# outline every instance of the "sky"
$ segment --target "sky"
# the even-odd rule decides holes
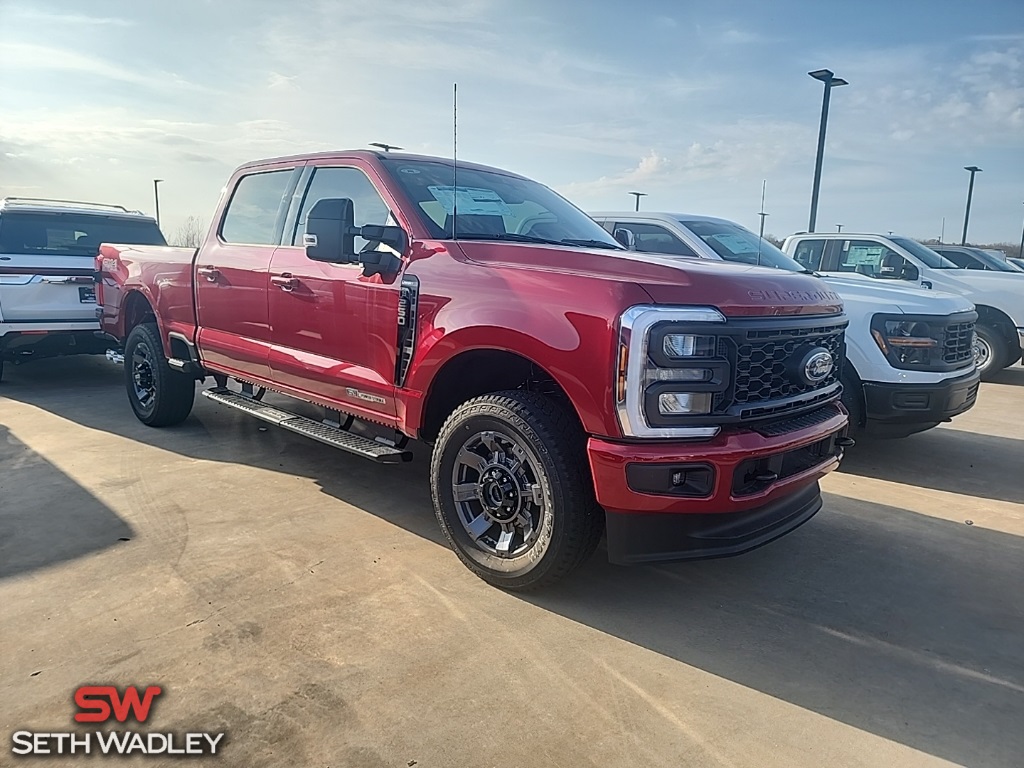
[[[1021,0],[804,2],[549,0],[295,0],[175,0],[171,2],[0,0],[0,194],[106,201],[153,213],[153,178],[160,178],[161,225],[170,238],[190,214],[207,222],[232,169],[249,160],[299,152],[359,148],[379,140],[425,154],[452,155],[452,84],[458,82],[458,156],[527,175],[552,187],[586,210],[631,209],[630,191],[644,191],[643,209],[716,215],[757,229],[762,183],[766,180],[766,232],[781,236],[806,230],[823,87],[806,72],[827,67],[851,84],[832,91],[817,230],[885,231],[932,239],[960,240],[970,165],[979,165],[970,220],[970,241],[1018,243],[1024,222],[1024,4]]]

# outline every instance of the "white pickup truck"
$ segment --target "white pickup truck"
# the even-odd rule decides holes
[[[76,354],[104,354],[110,341],[99,335],[94,282],[94,262],[100,243],[167,245],[154,219],[123,207],[81,202],[8,197],[0,201],[0,378],[5,361],[21,362],[42,357]]]
[[[977,363],[982,379],[986,380],[1021,359],[1024,342],[1024,273],[964,269],[926,246],[906,237],[870,234],[823,233],[790,235],[783,245],[783,250],[807,268],[823,274],[842,274],[868,280],[888,280],[898,285],[913,286],[961,295],[973,303],[978,313],[976,340]]]
[[[877,282],[857,275],[822,275],[843,300],[850,323],[846,334],[847,356],[843,374],[843,404],[848,408],[852,432],[885,438],[902,437],[934,427],[974,406],[980,382],[974,359],[974,327],[977,315],[971,302],[961,296]],[[589,214],[621,242],[638,251],[687,258],[706,258],[806,272],[806,268],[757,235],[729,220],[697,215],[643,212],[597,212]]]

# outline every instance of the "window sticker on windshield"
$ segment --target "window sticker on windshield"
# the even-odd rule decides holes
[[[509,216],[513,214],[509,207],[495,191],[480,188],[458,187],[454,194],[452,186],[429,186],[428,190],[444,209],[447,214],[454,214],[456,206],[459,214],[487,215],[498,216]]]
[[[711,237],[719,243],[730,250],[734,254],[753,253],[757,253],[757,248],[745,238],[739,235],[729,234],[716,234]]]

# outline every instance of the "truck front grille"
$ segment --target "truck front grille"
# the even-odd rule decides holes
[[[784,330],[749,330],[744,337],[731,339],[735,346],[735,365],[736,375],[733,402],[742,405],[752,404],[811,393],[829,388],[839,381],[844,353],[844,330],[833,325],[808,328],[796,328]],[[835,364],[831,373],[822,381],[812,384],[800,380],[790,374],[789,369],[794,353],[808,345],[825,348],[831,353]]]
[[[975,321],[951,324],[945,328],[943,338],[943,363],[954,365],[967,362],[973,359],[974,349]]]

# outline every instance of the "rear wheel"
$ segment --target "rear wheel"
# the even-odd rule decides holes
[[[584,436],[575,419],[554,401],[539,394],[515,390],[483,396],[464,403],[447,419],[432,454],[431,483],[434,506],[441,528],[458,556],[471,571],[495,587],[521,591],[540,588],[565,577],[594,552],[602,531],[603,514],[595,499],[586,460]]]
[[[160,339],[158,327],[155,323],[143,323],[132,329],[125,344],[124,366],[126,386],[129,402],[137,418],[148,426],[160,427],[178,424],[186,419],[194,405],[195,381],[191,376],[172,369],[167,362]]]
[[[1009,356],[1009,352],[1007,343],[996,327],[977,325],[975,331],[975,344],[974,348],[976,364],[982,379],[986,381],[1006,367]]]

